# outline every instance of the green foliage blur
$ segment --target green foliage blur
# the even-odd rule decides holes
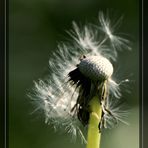
[[[131,81],[130,86],[126,87],[132,92],[125,97],[131,109],[129,120],[129,125],[120,124],[117,128],[105,131],[102,135],[101,148],[139,148],[139,93],[138,89],[139,81],[139,42],[139,9],[138,0],[27,0],[10,0],[9,3],[9,128],[9,148],[59,148],[57,147],[66,148],[84,148],[79,139],[75,142],[71,142],[69,136],[66,134],[60,134],[60,132],[55,132],[52,128],[44,123],[44,118],[42,113],[37,113],[31,114],[34,109],[31,101],[27,96],[28,91],[30,91],[33,86],[33,81],[44,77],[48,72],[48,60],[50,59],[50,55],[56,48],[58,42],[67,40],[68,36],[65,31],[71,29],[73,19],[80,24],[84,24],[89,21],[93,23],[97,22],[98,14],[100,10],[106,11],[111,10],[118,16],[124,15],[123,21],[119,30],[130,35],[129,37],[132,42],[132,51],[119,52],[119,63],[117,69],[124,72],[119,74],[119,79],[129,78]]]

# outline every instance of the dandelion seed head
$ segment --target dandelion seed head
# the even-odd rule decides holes
[[[79,69],[82,74],[83,74],[87,77],[93,80],[97,81],[101,79],[108,79],[113,73],[113,67],[109,60],[101,56],[89,56],[91,57],[87,57],[82,60],[78,66]]]
[[[69,33],[73,40],[73,43],[59,43],[56,51],[52,53],[49,62],[49,73],[47,79],[34,82],[34,86],[32,94],[30,96],[35,102],[38,110],[42,110],[45,115],[45,122],[53,126],[55,130],[63,129],[74,137],[78,135],[86,142],[85,138],[81,130],[88,126],[89,112],[89,102],[93,96],[99,96],[102,89],[105,93],[106,92],[104,100],[107,100],[104,102],[98,99],[102,105],[102,110],[104,110],[104,119],[107,123],[105,127],[114,124],[115,119],[105,110],[108,109],[116,117],[117,121],[123,121],[122,118],[125,114],[119,111],[119,107],[114,106],[114,101],[111,101],[110,98],[114,98],[114,100],[121,98],[120,83],[121,85],[122,81],[118,83],[112,78],[113,74],[113,67],[112,62],[117,60],[117,51],[122,49],[122,47],[129,49],[128,40],[116,35],[115,32],[116,31],[114,25],[112,28],[111,22],[109,18],[105,18],[104,14],[102,12],[98,14],[100,23],[98,28],[93,25],[89,24],[84,26],[83,28],[79,28],[77,24],[73,21],[73,29]],[[83,54],[86,57],[80,58]],[[111,44],[108,43],[108,39],[109,40]],[[125,82],[129,82],[126,79]]]

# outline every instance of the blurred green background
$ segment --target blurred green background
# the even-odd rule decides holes
[[[138,0],[63,0],[10,0],[9,3],[9,129],[9,148],[56,148],[60,147],[65,148],[83,148],[86,146],[81,144],[79,139],[75,143],[71,142],[69,136],[66,134],[55,133],[51,127],[44,124],[44,118],[42,114],[30,114],[34,109],[29,99],[26,94],[33,86],[33,80],[37,80],[38,78],[42,78],[48,73],[48,62],[50,55],[56,48],[58,41],[62,41],[69,37],[64,31],[71,29],[71,22],[74,20],[83,24],[87,22],[95,22],[97,19],[99,10],[113,10],[117,16],[124,15],[124,19],[120,28],[121,32],[128,33],[132,42],[132,52],[126,51],[119,53],[118,69],[123,72],[116,76],[120,78],[130,78],[131,82],[129,86],[131,93],[125,96],[125,98],[131,109],[129,120],[130,125],[129,126],[121,124],[116,128],[111,130],[106,130],[102,135],[101,148],[139,148],[139,94],[138,90],[139,82],[139,27],[139,9]]]

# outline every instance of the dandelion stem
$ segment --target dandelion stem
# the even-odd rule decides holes
[[[100,148],[101,133],[99,131],[98,127],[101,117],[101,109],[98,97],[95,96],[90,102],[90,112],[91,110],[89,120],[88,131],[87,144],[87,148]]]

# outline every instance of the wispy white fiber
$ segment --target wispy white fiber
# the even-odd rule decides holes
[[[83,28],[79,28],[75,21],[73,23],[73,29],[68,32],[73,39],[73,43],[59,43],[58,47],[55,52],[52,53],[49,60],[49,75],[46,80],[38,80],[38,82],[34,82],[34,86],[33,91],[30,95],[31,98],[34,99],[38,109],[44,111],[45,117],[45,122],[52,125],[56,130],[60,129],[64,129],[67,133],[71,133],[75,138],[78,134],[85,141],[84,135],[82,134],[81,127],[82,127],[80,122],[78,119],[75,111],[71,111],[77,100],[78,96],[78,89],[74,85],[72,86],[68,81],[68,73],[76,68],[76,65],[80,62],[79,60],[82,55],[91,56],[100,56],[104,57],[112,62],[117,60],[117,56],[118,50],[124,49],[130,49],[128,40],[122,37],[116,35],[116,30],[115,25],[113,26],[111,25],[111,21],[107,16],[107,19],[101,11],[99,14],[99,24],[95,25],[95,26],[90,24],[86,26],[85,24]],[[121,98],[120,85],[116,82],[110,77],[107,85],[110,93],[113,98]],[[117,121],[122,121],[122,116],[126,115],[125,111],[120,112],[120,107],[113,106],[113,102],[108,99],[107,104],[104,104],[112,113],[117,119]],[[111,123],[110,117],[106,112],[105,117],[106,122]]]
[[[101,26],[100,28],[99,26],[100,30],[101,30],[105,33],[107,37],[110,41],[113,51],[113,54],[112,59],[115,60],[116,60],[117,55],[117,51],[119,50],[128,49],[126,50],[131,50],[130,43],[131,42],[127,39],[123,37],[118,35],[119,33],[120,32],[116,32],[116,28],[119,24],[122,19],[122,17],[118,20],[117,20],[115,24],[113,24],[112,26],[111,21],[109,18],[105,18],[103,12],[100,12],[99,15],[99,19]]]

